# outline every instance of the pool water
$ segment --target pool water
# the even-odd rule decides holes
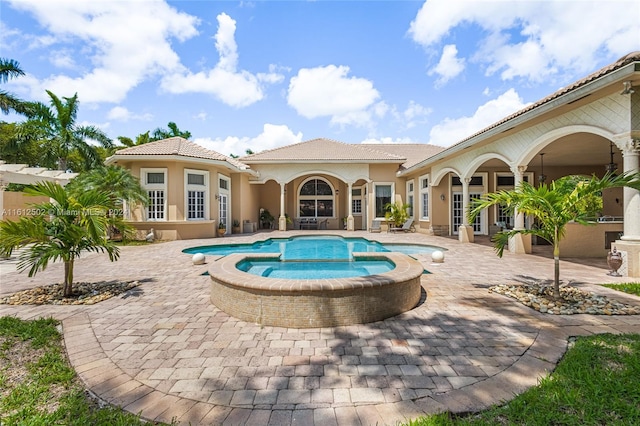
[[[445,250],[439,247],[415,244],[383,244],[363,238],[345,238],[338,236],[298,236],[289,238],[274,238],[249,244],[228,244],[192,247],[182,251],[188,254],[202,253],[206,255],[226,255],[234,253],[281,253],[281,260],[352,260],[352,252],[400,252],[406,254],[430,254],[437,250]]]
[[[388,272],[395,267],[393,262],[386,260],[331,261],[290,261],[252,260],[240,261],[236,266],[240,270],[255,275],[264,277],[294,279],[340,278],[355,277],[379,274]]]

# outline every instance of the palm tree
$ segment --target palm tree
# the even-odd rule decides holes
[[[166,129],[158,128],[153,131],[151,141],[155,141],[169,138],[174,137],[180,137],[188,139],[193,135],[188,131],[181,131],[178,127],[175,122],[168,122],[168,130]]]
[[[80,126],[76,124],[79,103],[77,93],[71,98],[63,97],[61,101],[53,92],[46,90],[51,100],[51,108],[39,111],[37,120],[45,134],[45,156],[51,162],[56,161],[58,170],[67,170],[70,155],[75,152],[81,157],[87,170],[100,165],[102,161],[95,147],[89,144],[86,140],[93,140],[98,142],[106,148],[113,148],[112,142],[105,133],[95,126]]]
[[[513,190],[487,194],[480,199],[472,201],[468,219],[472,222],[482,210],[495,205],[502,205],[510,215],[516,210],[520,213],[534,217],[538,225],[532,229],[515,229],[498,233],[493,238],[497,254],[501,258],[510,238],[518,234],[536,235],[548,241],[553,245],[554,265],[554,282],[553,295],[556,300],[561,298],[559,290],[560,256],[560,242],[565,235],[568,222],[576,222],[582,224],[589,224],[588,218],[594,216],[602,207],[601,192],[606,189],[617,187],[629,187],[640,190],[640,173],[625,173],[621,175],[609,173],[600,179],[593,175],[590,179],[580,176],[565,176],[553,182],[549,185],[543,184],[536,188],[525,182]]]
[[[85,191],[76,198],[72,196],[60,184],[49,182],[41,182],[25,189],[25,194],[49,197],[52,201],[33,205],[34,216],[21,217],[19,221],[0,221],[0,229],[2,236],[0,243],[0,254],[10,256],[14,249],[29,246],[19,257],[18,270],[22,271],[29,268],[29,277],[46,268],[51,261],[63,260],[64,264],[64,296],[68,297],[73,295],[73,275],[75,259],[80,257],[83,251],[107,253],[111,262],[119,258],[119,248],[106,238],[106,230],[108,223],[107,212],[111,205],[108,193],[91,190]]]
[[[117,137],[121,144],[127,147],[131,147],[141,145],[152,141],[148,130],[147,132],[137,135],[135,141],[128,137],[122,136]]]
[[[29,104],[17,98],[13,95],[3,90],[0,90],[0,109],[4,114],[8,114],[12,110],[18,113],[25,114],[29,112]],[[24,75],[24,71],[20,67],[18,62],[10,59],[0,58],[0,82],[5,83],[11,79]]]
[[[110,221],[108,231],[110,238],[117,234],[127,235],[133,228],[124,221],[124,212],[125,208],[131,208],[140,205],[146,205],[148,202],[148,196],[147,192],[141,185],[139,179],[134,176],[125,168],[113,165],[97,168],[87,172],[83,172],[66,186],[66,190],[72,195],[76,197],[86,191],[99,191],[108,193],[111,206],[107,215]]]

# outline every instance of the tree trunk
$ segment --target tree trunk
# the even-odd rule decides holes
[[[58,159],[58,170],[65,171],[67,170],[67,158],[63,158],[61,157],[59,158]]]
[[[562,299],[559,291],[560,279],[559,281],[560,271],[560,260],[559,255],[560,251],[559,242],[559,235],[557,227],[554,233],[553,249],[554,263],[554,279],[553,298],[556,300]]]
[[[63,293],[64,297],[71,297],[73,289],[73,272],[74,260],[69,260],[64,262],[64,268],[65,276]]]

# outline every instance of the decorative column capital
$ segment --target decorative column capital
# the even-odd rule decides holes
[[[528,168],[528,166],[526,165],[516,165],[518,166],[514,166],[510,167],[511,172],[515,175],[519,174],[521,175],[525,173]]]
[[[621,150],[623,154],[640,154],[640,131],[632,131],[627,133],[621,134],[615,136],[613,141],[617,147]]]

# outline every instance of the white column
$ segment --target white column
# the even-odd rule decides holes
[[[465,178],[461,180],[463,191],[463,200],[462,225],[458,229],[458,233],[459,241],[464,243],[473,242],[474,240],[474,235],[473,228],[469,224],[468,216],[469,206],[469,185],[472,178]]]
[[[625,187],[623,190],[624,212],[624,236],[620,238],[625,241],[631,241],[640,243],[640,191],[630,188]],[[635,138],[628,141],[623,148],[623,172],[636,173],[640,172],[640,138],[636,139]]]
[[[286,231],[286,225],[287,227],[285,212],[285,183],[280,183],[280,207],[279,226],[279,230],[282,231]]]
[[[352,183],[348,181],[348,207],[347,226],[347,230],[350,231],[354,231],[354,221],[352,207]]]
[[[519,234],[509,239],[509,251],[513,253],[531,253],[531,236]],[[514,189],[519,188],[523,181],[523,176],[528,166],[521,165],[511,169],[514,175]],[[516,210],[514,212],[515,218],[514,229],[519,230],[525,229],[524,219],[524,215]]]

